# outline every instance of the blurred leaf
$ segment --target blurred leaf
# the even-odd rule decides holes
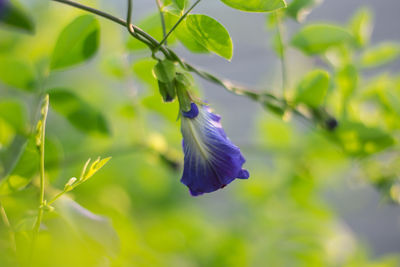
[[[8,153],[3,155],[2,161],[9,163],[8,167],[5,171],[4,175],[6,175],[5,179],[2,180],[0,184],[0,194],[10,194],[18,191],[22,189],[30,183],[33,176],[38,172],[39,160],[39,156],[36,145],[36,140],[32,135],[27,142],[26,138],[17,136],[14,141],[8,152],[14,152],[12,153]]]
[[[314,8],[323,2],[323,0],[293,0],[288,6],[286,10],[285,11],[288,15],[299,22],[303,22],[312,10]]]
[[[32,20],[30,16],[23,10],[19,7],[17,6],[13,3],[7,0],[1,0],[0,3],[0,25],[4,24],[13,28],[19,29],[31,34],[34,33],[34,25]]]
[[[233,48],[232,41],[228,32],[219,22],[212,18],[208,16],[204,15],[188,15],[185,21],[188,31],[191,35],[193,39],[206,48],[210,51],[216,53],[216,54],[229,60],[232,58]]]
[[[178,103],[177,101],[166,104],[162,102],[162,99],[158,93],[157,94],[143,98],[142,103],[145,107],[149,109],[157,112],[157,113],[171,122],[176,122],[176,121],[178,114],[179,108]]]
[[[363,47],[367,45],[369,42],[371,36],[373,25],[373,15],[371,10],[367,8],[364,7],[359,9],[350,20],[349,27],[354,37],[356,45],[359,47]]]
[[[340,68],[336,74],[336,82],[342,95],[345,100],[349,98],[352,95],[356,88],[358,84],[359,75],[357,70],[354,65],[349,64],[342,68]]]
[[[240,10],[250,12],[269,12],[282,8],[286,7],[286,2],[283,0],[249,0],[245,1],[241,0],[221,0],[222,2],[231,7]]]
[[[137,61],[133,64],[133,70],[137,77],[142,81],[149,85],[153,88],[157,88],[157,81],[154,76],[152,72],[152,71],[157,63],[157,61],[153,59],[149,59],[145,58]]]
[[[386,42],[388,43],[381,43],[380,45],[370,48],[365,51],[364,52],[361,57],[361,63],[362,67],[367,68],[377,67],[386,64],[395,60],[400,56],[400,44],[396,43],[392,43]]]
[[[97,215],[84,208],[74,201],[66,196],[63,196],[54,203],[56,210],[80,236],[84,240],[90,243],[95,242],[99,245],[111,256],[116,256],[119,251],[120,241],[117,233],[109,220],[105,217]]]
[[[0,118],[2,118],[14,128],[17,132],[21,134],[26,133],[27,129],[27,125],[26,110],[24,106],[19,102],[14,100],[4,100],[0,102]]]
[[[391,135],[387,133],[379,128],[365,126],[365,125],[359,122],[343,121],[336,130],[335,134],[338,138],[343,148],[349,155],[356,156],[365,156],[381,151],[390,146],[394,145],[394,140]]]
[[[0,58],[0,81],[9,86],[28,91],[33,91],[36,86],[36,76],[34,70],[31,65],[24,61],[18,59],[14,57],[7,56],[7,57]]]
[[[69,67],[90,59],[95,54],[98,49],[99,44],[99,24],[96,18],[91,15],[83,15],[78,17],[65,27],[59,36],[53,52],[50,67],[54,70]]]
[[[329,87],[329,73],[323,70],[315,70],[310,72],[302,79],[297,88],[296,102],[305,104],[311,107],[316,108],[322,105],[323,103]]]
[[[50,104],[53,109],[65,117],[74,127],[83,132],[91,134],[95,133],[108,136],[110,134],[110,130],[107,122],[105,117],[97,110],[92,107],[69,90],[62,88],[55,88],[48,91],[50,95]]]
[[[347,42],[352,38],[349,32],[345,29],[341,27],[335,25],[323,24],[315,24],[311,25],[308,25],[302,28],[292,39],[291,44],[305,53],[310,55],[317,54],[324,52],[331,47],[340,45]]]

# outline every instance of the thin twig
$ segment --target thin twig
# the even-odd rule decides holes
[[[164,13],[162,9],[162,5],[160,0],[156,0],[156,3],[159,11],[160,17],[163,33],[163,37],[165,40],[166,36],[166,25],[165,20]],[[167,40],[164,41],[165,45],[167,45]]]
[[[167,40],[169,36],[179,25],[186,17],[194,8],[201,0],[198,0],[184,13],[170,30],[165,36],[161,42],[160,42],[158,47],[161,47]]]

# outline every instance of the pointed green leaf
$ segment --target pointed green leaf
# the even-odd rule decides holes
[[[78,17],[65,27],[59,36],[52,55],[50,67],[54,70],[69,67],[78,64],[93,57],[98,49],[99,41],[99,24],[96,18],[91,15],[83,15]]]
[[[324,101],[329,85],[329,75],[326,71],[322,70],[314,70],[305,76],[297,87],[296,102],[305,104],[311,107],[316,108],[322,105]]]
[[[286,7],[286,2],[283,0],[221,0],[222,2],[231,7],[240,10],[250,12],[269,12],[282,8]]]
[[[339,45],[347,42],[353,38],[346,29],[335,25],[321,24],[316,24],[303,27],[292,39],[291,44],[305,53],[310,55],[317,54],[324,52],[331,47]]]
[[[196,42],[200,44],[210,51],[216,53],[216,54],[229,60],[232,58],[233,50],[233,46],[232,41],[228,32],[224,27],[224,26],[214,19],[208,16],[204,15],[189,15],[185,21],[188,31]]]
[[[367,8],[360,8],[354,15],[350,21],[349,26],[350,29],[354,37],[355,44],[359,47],[363,47],[368,44],[371,36],[373,25],[373,15],[371,10]]]
[[[361,63],[362,67],[367,68],[378,67],[385,64],[389,63],[397,59],[400,55],[400,44],[398,43],[386,42],[388,43],[383,43],[376,46],[368,49],[362,54],[361,59]]]

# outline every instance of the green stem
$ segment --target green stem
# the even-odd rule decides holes
[[[163,38],[165,39],[166,37],[166,26],[165,21],[164,14],[162,10],[162,5],[160,1],[161,0],[156,0],[156,3],[159,11],[160,17],[163,33]],[[167,40],[165,40],[165,44],[166,46],[167,44]]]
[[[170,35],[179,25],[186,17],[194,8],[201,0],[197,0],[187,11],[183,14],[171,29],[166,35],[163,39],[159,44],[158,47],[162,46],[167,40]]]
[[[186,63],[171,50],[163,45],[169,36],[176,28],[179,24],[201,0],[197,0],[185,13],[166,35],[164,39],[160,43],[150,35],[135,25],[128,23],[128,29],[132,36],[147,45],[152,51],[152,56],[159,50],[169,59],[180,64],[185,70],[192,72],[207,80],[223,87],[230,92],[239,95],[244,95],[262,104],[271,100],[280,102],[283,106],[299,115],[303,113],[289,106],[285,100],[285,96],[281,99],[267,93],[248,90],[242,87],[235,85],[229,81],[223,80],[209,73],[202,71],[187,63]],[[51,0],[82,9],[110,20],[127,28],[127,22],[121,19],[96,9],[68,0]],[[282,29],[278,20],[278,31],[283,56],[281,57],[282,69],[282,87],[285,92],[287,84],[287,74],[285,60],[285,55],[284,46],[282,38]]]
[[[39,201],[38,216],[33,229],[33,233],[31,253],[31,257],[32,257],[34,250],[37,238],[40,228],[41,222],[43,218],[44,209],[43,209],[46,204],[45,199],[45,150],[44,152],[45,146],[45,138],[46,124],[49,102],[49,97],[50,96],[46,95],[43,101],[41,112],[41,118],[39,122],[40,127],[38,127],[37,138],[36,142],[37,142],[38,149],[40,158],[39,159],[40,190],[39,193]]]
[[[277,28],[277,32],[279,47],[279,56],[281,63],[282,83],[282,88],[283,96],[285,99],[285,92],[287,88],[287,77],[286,58],[286,54],[285,56],[286,51],[283,39],[283,26],[279,15],[278,14],[279,11],[274,13],[276,21]]]
[[[10,223],[8,219],[8,217],[4,208],[4,207],[0,201],[0,211],[1,217],[6,228],[7,228],[9,236],[10,242],[11,247],[14,253],[16,253],[16,243],[14,231],[13,231]]]

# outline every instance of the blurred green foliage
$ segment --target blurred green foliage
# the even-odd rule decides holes
[[[190,197],[185,187],[179,183],[183,158],[178,118],[179,102],[165,103],[166,95],[159,83],[180,82],[177,93],[183,107],[188,105],[185,94],[188,83],[195,88],[195,81],[182,74],[175,76],[175,63],[153,60],[146,46],[130,36],[117,25],[58,3],[36,0],[24,9],[13,4],[16,18],[0,18],[5,27],[0,29],[0,266],[263,266],[399,266],[398,255],[390,255],[374,260],[364,246],[324,200],[323,192],[335,185],[356,165],[362,179],[374,185],[384,198],[393,203],[400,203],[398,132],[400,128],[400,75],[386,71],[370,76],[365,72],[397,60],[400,55],[399,43],[390,41],[371,46],[369,42],[372,31],[372,11],[364,8],[357,11],[347,25],[307,23],[282,46],[282,53],[294,48],[322,62],[286,89],[285,104],[268,102],[264,105],[275,112],[264,111],[258,115],[251,144],[242,146],[251,175],[249,180],[234,183],[223,190],[197,198]],[[232,58],[232,40],[223,25],[207,15],[189,15],[168,40],[171,48],[179,42],[191,52],[215,53],[227,59]],[[284,0],[244,1],[221,0],[228,5],[244,11],[275,11],[269,15],[269,30],[288,19],[303,21],[308,13],[322,1],[289,1],[287,10]],[[32,233],[39,207],[39,156],[34,137],[42,98],[47,92],[50,96],[50,108],[45,140],[46,200],[56,199],[52,205],[46,206],[38,238],[32,253]],[[166,26],[169,30],[192,1],[164,1]],[[161,19],[158,12],[144,18],[138,25],[158,40],[162,39]],[[31,21],[35,21],[35,35],[25,35],[9,26],[33,32]],[[107,158],[84,164],[88,157],[113,157],[106,166]],[[304,111],[300,117],[296,110]],[[82,184],[95,173],[95,177]],[[95,6],[97,1],[88,1]]]

